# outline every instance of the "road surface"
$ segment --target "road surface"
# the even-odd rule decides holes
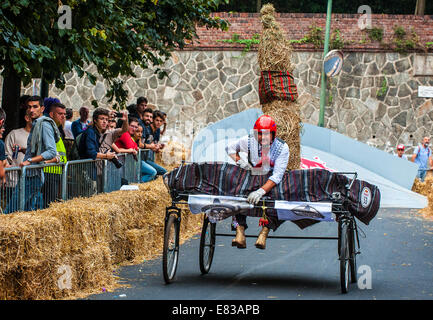
[[[383,300],[433,299],[433,221],[424,219],[413,209],[384,208],[379,210],[378,214],[368,226],[358,222],[365,236],[360,238],[361,252],[357,259],[359,283],[351,284],[348,294],[340,294],[337,240],[291,240],[269,239],[266,250],[259,250],[254,247],[255,238],[247,238],[247,249],[243,250],[231,247],[231,237],[217,237],[215,254],[210,273],[204,276],[200,274],[198,261],[199,235],[195,236],[181,247],[179,264],[175,282],[169,285],[163,283],[161,259],[146,261],[141,264],[121,268],[119,275],[129,287],[88,297],[89,300],[126,300],[130,299],[157,300],[268,300],[338,299]],[[305,236],[336,236],[337,226],[336,222],[322,222],[302,230],[288,220],[277,230],[276,235]],[[257,234],[257,218],[249,218],[248,234]],[[217,232],[226,233],[229,229],[229,220],[218,223]]]

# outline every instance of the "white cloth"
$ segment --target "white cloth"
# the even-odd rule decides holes
[[[70,139],[74,139],[73,134],[71,128],[72,122],[68,120],[65,123],[64,129],[65,137]]]
[[[269,154],[270,162],[274,164],[273,169],[273,174],[268,178],[278,185],[280,183],[284,174],[286,170],[289,159],[289,148],[287,144],[283,142],[281,152],[277,153],[272,151],[279,146],[277,144],[281,143],[280,140],[275,139],[271,145]],[[236,153],[243,152],[248,154],[249,136],[247,135],[235,141],[226,147],[227,154],[231,155]],[[251,145],[252,149],[250,153],[251,161],[254,166],[259,163],[261,159],[257,150],[258,141],[253,137]]]

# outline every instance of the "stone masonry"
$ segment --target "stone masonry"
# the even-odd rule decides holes
[[[349,52],[344,54],[344,62],[342,72],[334,78],[329,79],[325,113],[325,127],[333,130],[386,151],[392,151],[398,143],[406,144],[408,153],[421,141],[422,137],[433,133],[433,108],[432,99],[418,97],[418,86],[433,86],[433,76],[414,76],[414,61],[417,53],[404,54],[396,53]],[[245,54],[239,51],[176,51],[164,66],[169,76],[161,80],[154,74],[152,69],[142,70],[139,66],[135,68],[136,78],[126,79],[125,86],[129,92],[129,103],[134,103],[137,97],[146,96],[150,103],[168,114],[169,130],[193,133],[207,125],[249,108],[259,107],[258,88],[259,71],[256,52],[251,51]],[[295,66],[294,75],[298,89],[303,122],[317,125],[319,116],[320,84],[322,52],[303,52],[295,51],[292,56]],[[66,74],[66,87],[64,91],[51,87],[50,96],[58,97],[63,103],[77,111],[83,105],[89,106],[92,111],[91,101],[95,99],[103,106],[108,106],[106,97],[107,83],[100,77],[95,86],[90,84],[86,77],[79,79],[75,73]],[[32,86],[23,88],[23,94],[32,94]]]

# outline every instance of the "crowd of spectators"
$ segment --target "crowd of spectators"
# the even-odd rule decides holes
[[[118,168],[122,165],[118,160],[118,155],[122,153],[133,154],[136,161],[139,149],[146,149],[145,156],[141,161],[141,182],[148,182],[167,172],[164,168],[155,163],[155,153],[161,152],[164,147],[160,140],[165,131],[166,125],[166,114],[158,110],[154,110],[147,105],[147,98],[139,97],[136,104],[129,105],[126,111],[119,112],[100,107],[96,108],[91,116],[89,108],[84,106],[79,109],[79,117],[73,120],[73,109],[67,108],[56,98],[42,98],[38,96],[21,96],[19,109],[21,127],[13,130],[3,137],[5,127],[6,117],[4,110],[0,108],[0,180],[6,183],[4,167],[21,167],[42,163],[55,165],[43,168],[43,175],[40,170],[28,171],[26,178],[26,197],[32,200],[26,201],[26,210],[38,209],[45,206],[51,202],[62,198],[60,193],[46,188],[52,183],[60,183],[62,170],[58,163],[81,159],[106,159],[115,163]],[[38,203],[36,193],[41,193],[44,199],[44,205]],[[7,208],[5,212],[13,212],[18,208],[14,207]]]

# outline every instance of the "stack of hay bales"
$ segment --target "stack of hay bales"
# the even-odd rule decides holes
[[[191,149],[186,147],[183,143],[178,142],[171,140],[166,143],[164,148],[161,152],[157,153],[155,157],[156,162],[164,167],[168,170],[170,170],[177,166],[183,161],[189,161],[191,154]]]
[[[427,197],[428,201],[428,205],[426,208],[422,209],[419,211],[424,217],[432,219],[433,217],[433,176],[427,176],[424,181],[425,182],[422,182],[418,179],[416,179],[412,188],[412,191],[419,193]]]
[[[161,178],[154,181],[139,185],[139,191],[118,191],[107,194],[101,194],[88,198],[77,198],[65,202],[53,203],[49,208],[32,212],[20,212],[0,216],[0,299],[56,299],[80,297],[93,293],[101,292],[101,288],[115,289],[118,285],[114,271],[119,264],[135,263],[154,258],[162,252],[165,209],[172,202]],[[188,210],[182,210],[181,243],[199,231],[201,227],[202,215],[192,215]]]
[[[258,60],[261,71],[279,71],[292,73],[294,67],[291,61],[292,51],[292,47],[288,40],[284,38],[284,33],[275,18],[275,10],[272,4],[265,4],[261,10],[261,20],[263,28],[258,49]],[[290,149],[290,156],[287,169],[291,170],[296,169],[300,169],[301,160],[300,153],[300,132],[301,128],[300,107],[296,101],[277,99],[269,102],[262,103],[262,109],[263,113],[269,115],[275,119],[278,127],[278,136],[287,143]]]

